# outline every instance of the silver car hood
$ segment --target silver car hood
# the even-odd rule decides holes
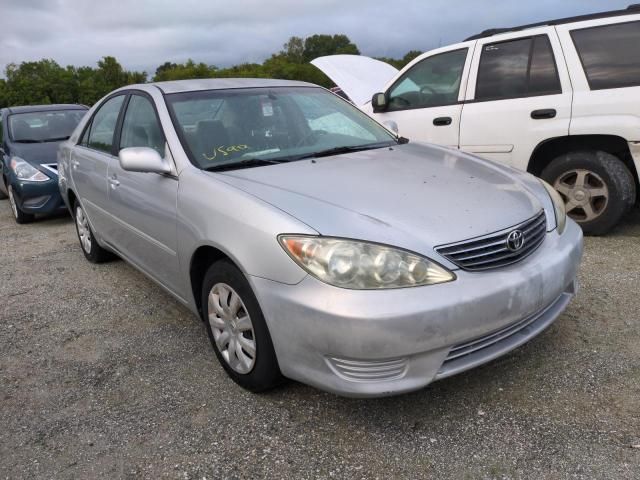
[[[216,175],[222,180],[269,203],[295,217],[323,235],[361,239],[394,245],[420,252],[427,251],[438,245],[465,240],[507,228],[530,218],[544,207],[537,197],[517,178],[523,174],[511,173],[510,169],[452,150],[431,145],[411,143],[404,145],[277,165],[231,171]]]

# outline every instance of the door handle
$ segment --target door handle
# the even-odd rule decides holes
[[[108,178],[108,180],[109,182],[113,189],[114,188],[119,187],[120,183],[115,176]]]
[[[451,125],[452,121],[452,117],[438,117],[433,120],[433,125],[438,126],[446,126]]]
[[[78,165],[79,167],[79,163],[78,161],[74,159],[75,160],[71,160],[71,164],[73,169],[77,169]]]
[[[540,110],[535,110],[531,112],[531,118],[534,119],[548,119],[555,118],[557,113],[558,112],[554,109],[538,109]]]

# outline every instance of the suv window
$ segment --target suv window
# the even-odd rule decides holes
[[[464,65],[466,60],[468,49],[465,48],[428,57],[415,65],[399,78],[389,91],[388,111],[449,105],[457,103]]]
[[[494,100],[554,94],[561,93],[561,86],[550,42],[546,35],[487,44],[483,48],[479,67],[475,100]]]
[[[164,136],[153,106],[148,98],[140,95],[132,95],[128,104],[123,122],[120,145],[120,149],[131,147],[148,147],[156,150],[163,158],[165,153],[165,141]]]
[[[87,147],[110,153],[112,149],[114,134],[119,113],[125,96],[119,95],[108,100],[99,108],[93,118],[89,132],[88,142]]]
[[[640,85],[640,36],[640,22],[636,21],[627,23],[607,25],[572,31],[571,35],[584,68],[590,88],[594,90],[612,88],[617,88]]]

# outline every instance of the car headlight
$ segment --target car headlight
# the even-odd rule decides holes
[[[50,180],[50,178],[42,172],[34,167],[30,164],[24,160],[18,157],[12,157],[10,163],[11,168],[15,174],[18,179],[27,181],[40,182]]]
[[[392,247],[360,241],[328,237],[293,235],[280,235],[278,239],[285,250],[293,260],[309,273],[324,282],[334,286],[352,289],[383,289],[430,285],[452,281],[456,278],[454,274],[433,261],[420,255]]]
[[[548,192],[553,204],[557,228],[559,234],[562,234],[565,229],[566,225],[566,212],[565,203],[563,199],[559,193],[549,184],[545,180],[540,179],[540,181],[547,191]]]

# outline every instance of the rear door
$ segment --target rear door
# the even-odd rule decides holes
[[[469,42],[432,51],[425,57],[420,57],[407,67],[403,72],[386,90],[387,106],[384,111],[373,113],[373,117],[381,123],[396,122],[399,134],[412,140],[428,142],[456,148],[459,146],[459,127],[468,74],[475,42]]]
[[[108,164],[109,212],[114,220],[114,245],[127,259],[152,276],[158,281],[179,295],[184,296],[180,288],[177,249],[176,217],[178,181],[176,174],[165,174],[134,172],[123,170],[115,156]],[[162,128],[151,97],[144,92],[131,92],[122,121],[121,131],[116,135],[117,151],[129,147],[148,147],[156,150],[173,165]]]
[[[76,192],[96,234],[107,241],[111,241],[113,223],[107,213],[108,203],[107,171],[109,163],[115,159],[112,153],[115,132],[120,112],[126,98],[125,94],[118,94],[106,100],[99,108],[88,123],[78,145],[71,150],[70,158],[71,174]]]
[[[467,151],[526,170],[532,152],[539,143],[547,139],[568,134],[571,115],[572,90],[560,43],[553,27],[543,27],[515,33],[480,39],[476,46],[460,128],[460,149]]]

